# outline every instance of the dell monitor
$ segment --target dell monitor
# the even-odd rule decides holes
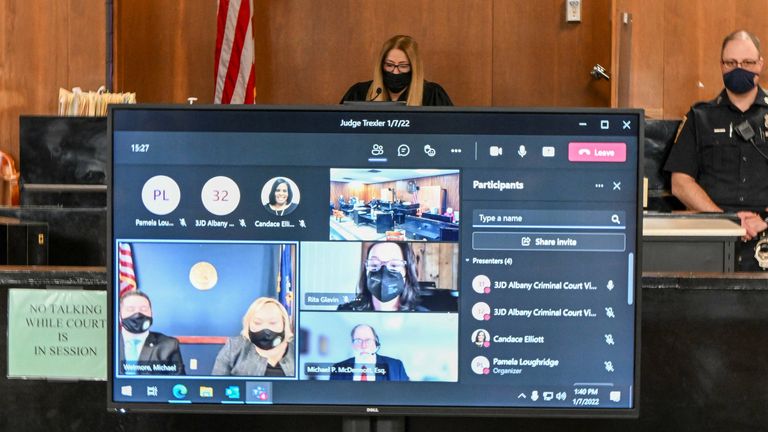
[[[112,106],[109,115],[109,337],[108,408],[119,411],[254,413],[312,413],[358,415],[636,416],[638,412],[640,212],[639,184],[643,120],[641,110],[413,108],[371,105],[327,107],[228,106],[131,106]],[[449,208],[450,216],[434,217]]]

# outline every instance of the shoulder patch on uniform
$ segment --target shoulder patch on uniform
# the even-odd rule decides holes
[[[676,133],[674,140],[674,143],[677,143],[678,139],[687,120],[687,115],[684,115]]]

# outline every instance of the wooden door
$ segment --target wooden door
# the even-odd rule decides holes
[[[612,0],[582,0],[581,22],[573,23],[565,21],[565,1],[498,0],[494,3],[493,34],[493,106],[573,106],[608,107],[611,103],[611,82],[604,79],[596,80],[589,74],[595,64],[599,64],[607,68],[611,66],[611,22]]]

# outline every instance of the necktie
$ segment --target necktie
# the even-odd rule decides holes
[[[360,381],[366,381],[368,380],[366,371],[368,370],[364,364],[361,369]]]
[[[126,354],[126,365],[130,365],[137,366],[140,353],[140,348],[141,340],[137,339],[130,339],[128,344],[128,348]],[[136,373],[135,369],[131,368],[126,368],[126,374],[131,375],[135,375]]]
[[[138,361],[140,354],[140,348],[141,340],[137,339],[132,339],[130,344],[132,352],[131,353],[131,359],[135,361]]]

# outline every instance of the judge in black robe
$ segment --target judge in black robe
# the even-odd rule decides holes
[[[454,106],[446,91],[439,84],[431,82],[425,80],[422,101],[422,106]],[[342,99],[341,103],[348,101],[367,101],[369,89],[373,81],[366,81],[357,83],[350,87]],[[397,100],[399,101],[406,102],[408,97],[408,89],[406,88],[400,95]]]
[[[444,89],[438,84],[424,80],[424,70],[418,48],[418,44],[411,37],[403,35],[397,35],[386,41],[382,47],[379,56],[375,59],[373,80],[356,83],[350,88],[342,98],[341,103],[352,101],[362,102],[377,101],[391,102],[396,101],[406,102],[408,106],[453,106],[452,101]]]

